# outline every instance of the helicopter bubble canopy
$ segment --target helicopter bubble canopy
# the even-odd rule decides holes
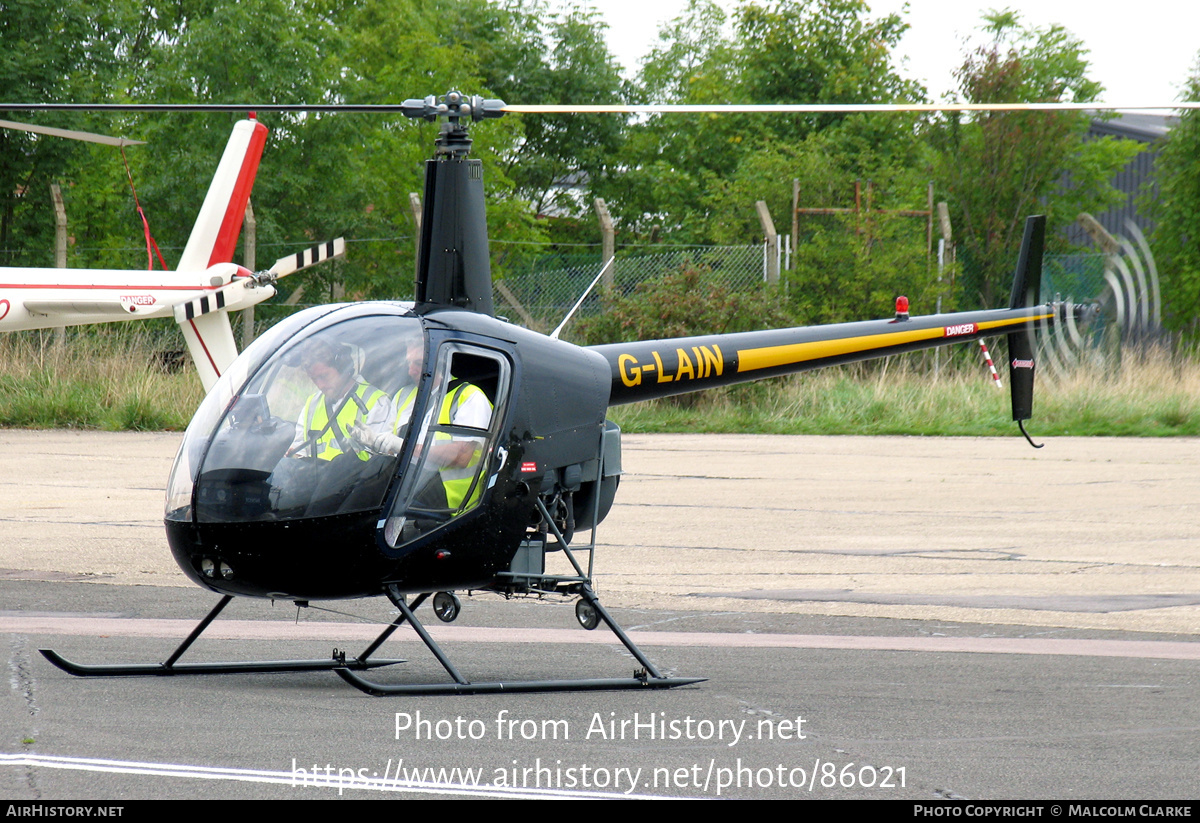
[[[278,324],[252,344],[213,387],[187,429],[169,481],[166,520],[201,524],[291,520],[379,509],[395,471],[405,433],[397,412],[398,403],[412,402],[425,365],[425,339],[421,320],[404,304],[377,304],[312,308]]]

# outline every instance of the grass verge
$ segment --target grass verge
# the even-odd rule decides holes
[[[874,365],[849,366],[694,395],[612,408],[609,415],[627,432],[729,432],[733,433],[988,436],[1013,434],[1008,392],[997,390],[983,370],[972,361],[960,362],[933,375],[919,354]],[[129,326],[67,333],[65,341],[56,342],[51,331],[0,335],[0,427],[130,430],[183,430],[203,397],[202,388],[190,363],[174,374],[159,369],[162,351],[182,344],[153,331]],[[1037,381],[1031,432],[1036,436],[1200,436],[1200,360],[1153,350],[1115,362],[1099,359],[1061,376],[1043,370]]]
[[[99,333],[73,333],[69,329],[63,339],[56,339],[53,331],[0,335],[0,426],[28,428],[81,428],[111,430],[183,430],[203,397],[202,387],[190,364],[172,374],[159,367],[161,347],[160,337],[134,329],[118,327]]]

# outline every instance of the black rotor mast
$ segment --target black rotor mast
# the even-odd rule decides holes
[[[505,104],[502,100],[467,97],[455,90],[442,97],[405,100],[401,110],[406,116],[431,121],[442,120],[434,158],[426,162],[420,248],[416,276],[416,300],[419,310],[449,307],[472,310],[490,316],[494,314],[481,161],[468,159],[471,143],[467,129],[468,123],[503,116]]]

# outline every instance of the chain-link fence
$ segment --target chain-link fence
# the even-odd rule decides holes
[[[1106,256],[1102,254],[1046,254],[1043,261],[1042,286],[1042,297],[1043,301],[1059,298],[1077,303],[1084,303],[1100,299],[1106,286],[1104,274],[1106,261]]]
[[[545,330],[557,325],[599,274],[603,265],[599,246],[586,251],[543,254],[522,268],[512,267],[504,277],[494,282],[497,312],[525,325]],[[640,284],[691,266],[699,267],[734,288],[748,288],[765,280],[764,247],[760,245],[744,246],[657,246],[631,246],[618,249],[609,272],[614,289],[621,293],[630,293]],[[599,287],[590,292],[576,316],[586,316],[600,311]]]

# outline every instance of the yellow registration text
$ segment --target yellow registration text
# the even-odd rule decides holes
[[[651,361],[641,363],[633,354],[621,354],[618,358],[618,365],[622,381],[627,388],[641,385],[644,380],[660,383],[698,379],[722,375],[725,364],[719,345],[701,345],[688,348],[676,348],[673,355],[668,354],[665,367],[663,354],[656,350],[650,353]]]

